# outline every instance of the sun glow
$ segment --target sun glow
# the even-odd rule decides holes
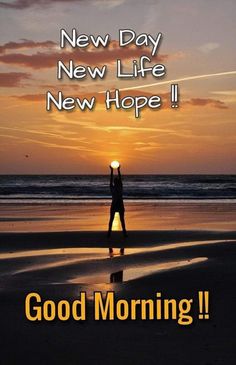
[[[118,161],[115,160],[111,162],[111,166],[113,169],[117,169],[120,165]]]

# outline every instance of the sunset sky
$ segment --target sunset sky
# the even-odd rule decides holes
[[[31,0],[0,0],[0,82],[1,104],[0,143],[0,174],[57,174],[108,173],[107,166],[114,158],[121,162],[124,172],[128,174],[135,173],[236,173],[236,104],[236,47],[235,43],[236,25],[236,0],[176,0]],[[166,76],[160,80],[150,76],[133,80],[117,80],[116,75],[116,59],[120,58],[128,71],[133,61],[144,54],[150,56],[151,50],[134,47],[118,48],[119,29],[133,29],[137,34],[148,33],[155,37],[160,32],[164,35],[157,57],[152,58],[153,63],[163,63],[167,70]],[[134,109],[105,111],[103,90],[118,88],[131,88],[137,85],[138,89],[125,91],[121,95],[159,95],[163,97],[163,107],[159,110],[144,109],[139,119],[134,119]],[[46,111],[46,93],[49,89],[55,96],[59,90],[66,96],[81,97],[95,95],[98,101],[94,110],[83,112],[77,109],[72,112]],[[60,49],[59,44],[61,27],[70,33],[73,27],[77,29],[78,34],[110,35],[112,42],[109,48],[95,50],[92,46],[85,50],[68,48]],[[59,82],[56,77],[57,61],[64,60],[67,65],[69,59],[73,59],[75,65],[108,66],[108,74],[104,79],[95,81],[90,78],[72,81],[66,78]],[[170,107],[170,80],[185,79],[179,82],[180,102],[178,110]],[[213,75],[190,80],[186,79],[203,75]],[[145,87],[158,81],[160,85]]]

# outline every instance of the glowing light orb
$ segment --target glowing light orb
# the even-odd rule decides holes
[[[117,169],[120,165],[118,161],[114,160],[116,161],[112,161],[111,163],[111,167],[114,169]]]

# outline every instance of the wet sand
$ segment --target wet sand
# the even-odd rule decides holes
[[[229,201],[219,201],[215,202],[199,201],[163,201],[137,202],[125,201],[127,228],[129,230],[162,230],[189,229],[218,230],[234,230],[236,226],[236,204]],[[80,204],[54,204],[50,205],[44,204],[33,205],[19,204],[0,205],[0,232],[12,231],[44,231],[102,231],[107,229],[110,206],[108,202],[100,202],[88,201]],[[118,219],[113,222],[113,229],[118,230],[121,228]]]
[[[139,229],[130,230],[128,238],[124,239],[121,232],[113,232],[112,237],[107,239],[105,230],[96,230],[98,223],[91,225],[91,231],[85,230],[90,221],[88,217],[97,207],[86,208],[88,213],[86,225],[81,224],[83,229],[72,230],[73,226],[64,222],[59,230],[58,220],[31,221],[29,230],[21,219],[42,217],[42,211],[35,209],[35,213],[29,214],[30,207],[18,207],[18,211],[11,208],[1,212],[1,217],[15,219],[13,232],[3,229],[12,222],[6,220],[1,222],[0,245],[0,287],[1,357],[1,364],[122,364],[189,364],[193,365],[234,364],[236,343],[234,332],[235,320],[236,296],[234,292],[236,269],[235,265],[236,251],[236,232],[231,224],[235,218],[228,207],[205,207],[205,215],[207,219],[201,217],[203,207],[187,207],[181,212],[173,227],[168,221],[160,228],[147,230],[148,221],[153,213],[153,209],[147,208],[143,224],[139,220]],[[95,323],[92,316],[93,304],[93,292],[98,290],[102,292],[115,291],[117,298],[152,298],[157,291],[167,298],[197,298],[198,290],[208,290],[210,294],[210,320],[199,320],[197,316],[198,306],[193,307],[194,321],[190,326],[179,326],[175,320],[100,321]],[[88,299],[88,317],[85,322],[79,323],[72,320],[64,323],[59,321],[34,323],[27,320],[24,314],[24,297],[31,291],[38,292],[43,298],[56,300],[65,299],[72,300],[78,298],[79,291],[86,291]],[[47,213],[45,207],[41,207],[46,217],[62,216],[62,210],[51,207]],[[163,213],[163,222],[169,217],[178,213],[173,207]],[[198,216],[199,225],[191,224],[190,209],[193,216]],[[83,207],[73,207],[78,222],[80,222],[78,214]],[[114,255],[110,258],[108,248],[114,246]],[[67,207],[64,211],[65,216],[74,215]],[[124,255],[120,255],[120,247],[125,247]],[[178,219],[182,220],[182,224],[177,224]],[[48,228],[43,230],[45,221]],[[37,234],[38,224],[42,225]],[[208,222],[207,229],[202,228]],[[133,218],[136,210],[132,210]],[[225,215],[228,208],[229,216]],[[91,217],[91,223],[96,218]]]

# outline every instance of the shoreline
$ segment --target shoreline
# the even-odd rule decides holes
[[[0,199],[0,206],[9,206],[13,204],[18,205],[50,205],[66,205],[70,206],[82,204],[105,204],[109,205],[111,201],[111,197],[102,198],[96,197],[84,197],[82,198],[68,199],[54,198],[56,199],[48,198],[43,199],[39,198],[38,199],[26,198],[21,199],[15,198],[10,198],[8,202],[7,199]],[[123,199],[124,203],[133,204],[143,203],[144,204],[164,204],[168,203],[179,204],[195,204],[199,203],[206,204],[236,204],[236,198],[232,197],[213,198],[191,198],[185,197],[181,198],[177,197],[175,198],[171,197],[171,198],[166,197],[160,198],[152,198],[154,197],[146,198],[132,198],[134,197],[127,198],[127,197]]]
[[[125,201],[125,218],[128,231],[135,230],[173,230],[177,229],[188,230],[234,230],[236,226],[236,203],[230,202],[211,203],[195,201],[194,203],[189,202],[145,202],[139,201],[138,203]],[[110,201],[105,203],[101,202],[89,202],[84,201],[77,204],[40,204],[36,205],[28,204],[10,204],[1,205],[0,218],[0,232],[20,232],[24,231],[33,232],[66,231],[103,231],[107,230],[110,206]],[[118,232],[121,228],[119,218],[116,214],[113,224],[113,230]]]

